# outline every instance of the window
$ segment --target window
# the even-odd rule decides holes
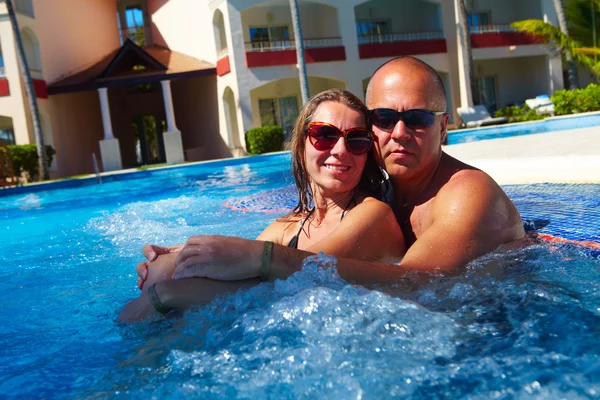
[[[268,49],[273,48],[288,48],[292,47],[290,41],[289,30],[288,26],[272,26],[268,27],[254,27],[250,28],[250,39],[253,44],[252,48],[264,48]]]
[[[13,129],[0,129],[0,145],[11,145],[15,144],[14,132]]]
[[[485,106],[492,115],[497,109],[496,80],[496,79],[493,75],[488,77],[481,77],[477,78],[477,86],[480,104],[486,105]]]
[[[467,14],[467,21],[469,26],[471,27],[473,26],[490,25],[490,20],[491,20],[489,12],[472,12]]]
[[[385,35],[390,33],[390,24],[388,20],[360,20],[356,22],[357,36],[378,36]]]
[[[121,40],[122,44],[128,38],[135,42],[137,45],[142,46],[146,44],[146,34],[144,16],[142,8],[139,5],[125,8],[124,21],[124,27],[119,17],[118,19],[119,27],[121,30]]]
[[[298,116],[298,104],[297,99],[294,95],[293,97],[262,99],[259,100],[259,110],[262,126],[273,125],[277,125],[283,128],[286,139],[290,137],[296,120]]]

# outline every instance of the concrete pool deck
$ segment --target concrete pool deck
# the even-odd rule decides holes
[[[488,173],[500,184],[536,183],[543,182],[586,183],[600,183],[600,126],[578,129],[526,135],[464,143],[444,146],[444,151],[452,156],[457,158]]]

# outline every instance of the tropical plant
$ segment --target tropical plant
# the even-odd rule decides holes
[[[569,52],[565,52],[564,56],[567,62],[570,89],[575,90],[578,86],[578,82],[577,69],[575,63],[573,59],[573,55]],[[553,0],[555,10],[557,14],[557,17],[560,30],[566,37],[569,37],[568,29],[567,25],[564,11],[561,0]]]
[[[571,60],[586,67],[599,78],[600,76],[600,64],[595,60],[595,56],[600,54],[600,48],[587,46],[582,46],[582,43],[589,45],[593,35],[590,32],[590,39],[586,42],[579,42],[575,37],[579,39],[583,37],[581,26],[574,30],[576,33],[574,38],[564,33],[561,29],[549,23],[535,19],[518,21],[514,22],[510,25],[520,31],[543,37],[548,44],[564,55],[567,61]],[[574,8],[576,3],[581,4],[583,0],[574,0],[567,2],[565,17],[575,16],[578,11]],[[573,89],[573,72],[570,68],[569,76],[571,89]],[[590,21],[594,20],[590,16]],[[560,1],[554,0],[560,4]]]
[[[564,5],[564,10],[569,32],[569,36],[575,41],[579,43],[584,47],[597,47],[597,40],[600,35],[600,25],[595,22],[600,23],[600,0],[567,0]]]
[[[8,159],[9,154],[12,162],[12,171],[17,178],[24,174],[25,178],[30,182],[38,179],[39,171],[39,153],[35,144],[29,144],[25,145],[14,145],[0,146],[0,150],[3,154],[3,159]],[[44,154],[47,169],[51,164],[56,151],[50,146],[46,144]]]
[[[36,96],[30,71],[26,57],[13,3],[13,0],[6,0],[6,5],[17,49],[17,55],[18,61],[22,74],[25,85],[25,89],[29,104],[32,117],[33,130],[37,146],[38,158],[38,167],[41,172],[39,175],[39,180],[49,180],[48,166],[46,154],[43,150],[45,146],[41,127],[40,116]]]
[[[527,105],[521,106],[508,106],[496,111],[494,115],[496,117],[507,117],[509,122],[521,122],[539,120],[543,119],[547,116],[538,114],[535,110],[530,109]]]

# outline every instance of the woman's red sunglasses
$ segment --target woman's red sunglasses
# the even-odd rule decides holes
[[[327,151],[333,149],[340,137],[344,138],[347,149],[354,155],[360,155],[366,153],[371,148],[374,138],[373,132],[365,128],[352,128],[345,130],[341,130],[333,125],[322,122],[310,122],[306,130],[310,142],[315,149],[319,151]]]

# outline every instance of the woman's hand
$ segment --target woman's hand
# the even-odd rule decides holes
[[[235,237],[198,235],[189,238],[175,259],[175,269],[173,275],[174,279],[194,277],[207,278],[226,281],[239,280],[258,277],[260,273],[262,251],[264,242],[244,239]]]
[[[180,245],[165,247],[149,244],[142,247],[142,252],[148,261],[141,262],[136,266],[136,270],[138,277],[137,285],[141,291],[144,287],[149,276],[149,267],[152,261],[156,261],[159,256],[168,254],[172,253],[176,253],[184,246]],[[168,275],[172,274],[172,270]]]

